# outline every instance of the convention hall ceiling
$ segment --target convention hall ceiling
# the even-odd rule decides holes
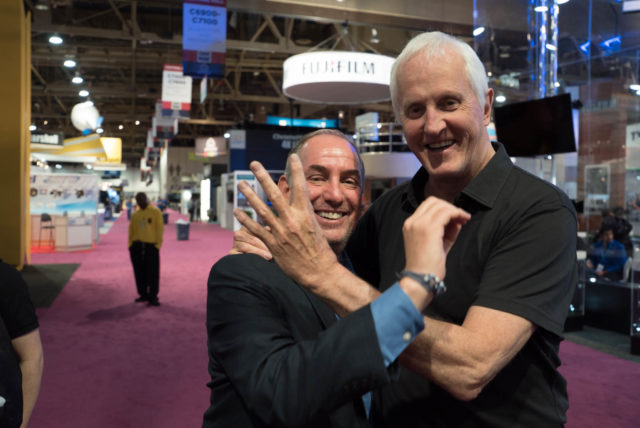
[[[353,106],[306,104],[288,99],[282,92],[282,63],[288,56],[314,49],[328,49],[370,52],[396,56],[407,41],[420,31],[439,30],[473,41],[473,0],[393,0],[318,0],[310,1],[284,0],[227,0],[226,76],[209,82],[207,99],[201,105],[198,101],[198,80],[194,81],[194,97],[190,119],[181,123],[176,144],[191,145],[195,136],[218,135],[238,122],[263,122],[267,114],[315,118],[337,118],[340,113],[347,128],[352,127],[353,117],[364,111],[379,111],[383,120],[392,120],[390,103]],[[79,133],[71,126],[69,114],[73,105],[84,100],[78,94],[79,89],[86,88],[103,117],[105,135],[123,138],[123,160],[134,164],[142,154],[146,143],[146,135],[161,92],[162,68],[164,64],[182,64],[182,1],[174,0],[24,0],[25,10],[31,13],[32,97],[32,120],[38,127],[65,132],[66,136],[75,136]],[[498,76],[514,70],[526,70],[527,33],[526,24],[510,26],[517,21],[523,21],[521,11],[490,7],[494,0],[475,0],[495,13],[480,17],[492,25],[485,42],[476,45],[487,68]],[[571,31],[565,31],[560,41],[563,47],[562,57],[571,62],[580,42]],[[571,70],[576,80],[586,79],[582,60]],[[49,44],[48,39],[52,34],[59,34],[65,42],[56,46]],[[77,68],[69,69],[61,65],[68,58],[77,61]],[[70,82],[77,72],[85,81],[78,86]],[[593,0],[599,4],[615,3],[615,0]],[[613,65],[602,63],[608,73]]]

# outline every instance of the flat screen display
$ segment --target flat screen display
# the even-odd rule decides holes
[[[514,157],[532,157],[541,155],[576,152],[571,103],[571,98],[568,93],[556,96],[505,105],[494,108],[494,116],[497,138],[505,147],[508,154]]]

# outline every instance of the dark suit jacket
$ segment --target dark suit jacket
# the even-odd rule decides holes
[[[210,408],[205,412],[203,427],[368,427],[361,395],[390,381],[378,343],[371,313],[367,306],[338,321],[335,315],[325,304],[287,277],[275,263],[266,261],[257,255],[227,255],[213,266],[208,281],[207,320],[211,398]]]

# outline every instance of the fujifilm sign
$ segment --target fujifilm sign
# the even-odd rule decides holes
[[[325,51],[323,52],[308,52],[290,57],[283,63],[283,92],[289,97],[303,101],[318,103],[351,104],[370,102],[387,101],[389,97],[390,70],[395,58],[381,55],[359,52]]]

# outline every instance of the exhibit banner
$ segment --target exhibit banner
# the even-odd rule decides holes
[[[40,214],[44,213],[61,215],[82,212],[89,215],[97,213],[99,194],[99,176],[92,174],[32,174],[30,178],[31,214]]]
[[[225,77],[226,27],[226,0],[188,0],[183,3],[183,60],[184,74],[189,76],[200,77],[210,76],[215,77]]]
[[[162,105],[162,116],[180,117],[189,118],[190,114],[192,94],[192,77],[183,75],[183,67],[180,65],[165,64],[163,71],[162,95],[161,99]]]

